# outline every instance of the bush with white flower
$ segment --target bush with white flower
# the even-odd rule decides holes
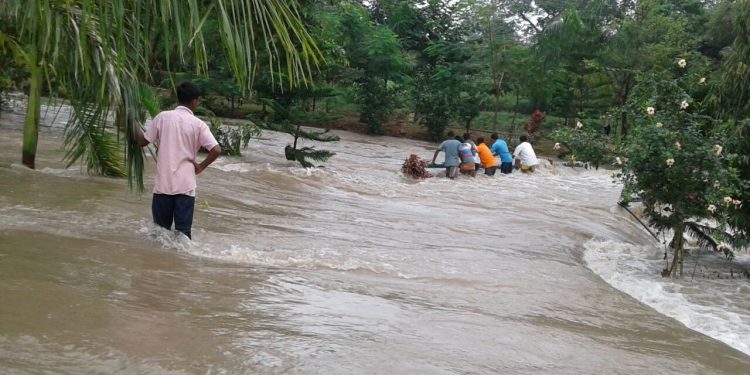
[[[577,121],[575,127],[572,128],[568,127],[560,128],[552,134],[551,138],[556,142],[552,150],[560,152],[559,156],[570,161],[574,166],[576,161],[585,162],[590,163],[594,168],[598,169],[600,165],[611,162],[612,158],[612,154],[608,147],[609,138],[597,127],[585,127],[581,121]],[[570,159],[571,154],[576,156]]]
[[[717,125],[718,121],[706,115],[702,102],[691,96],[705,89],[696,73],[691,75],[687,60],[679,59],[675,70],[655,73],[651,76],[642,78],[634,89],[627,106],[635,122],[623,148],[625,162],[623,166],[624,196],[629,196],[629,192],[640,191],[645,213],[651,225],[661,231],[670,230],[675,234],[671,242],[674,251],[671,265],[664,274],[675,275],[682,262],[684,244],[683,237],[685,233],[704,239],[702,243],[714,248],[720,240],[732,241],[727,220],[727,211],[741,206],[741,202],[735,205],[735,199],[724,200],[724,196],[733,194],[730,181],[736,180],[736,172],[727,166],[722,153],[726,137]],[[709,227],[700,219],[709,219],[717,225]]]

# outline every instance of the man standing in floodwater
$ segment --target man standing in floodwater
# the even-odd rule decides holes
[[[157,160],[155,182],[152,201],[152,212],[154,223],[169,230],[174,220],[175,229],[192,239],[191,232],[197,183],[195,177],[216,160],[221,153],[221,149],[205,122],[194,116],[193,112],[198,106],[201,93],[199,87],[190,82],[184,82],[175,89],[179,105],[173,110],[160,112],[154,119],[145,134],[136,126],[136,141],[142,148],[153,142],[157,147]],[[207,157],[200,163],[196,162],[197,152],[202,147],[209,151]]]
[[[492,133],[491,136],[493,143],[490,150],[493,156],[500,156],[501,160],[500,169],[502,174],[508,174],[512,173],[512,164],[513,158],[509,151],[507,143],[503,140],[499,138],[497,133]]]
[[[485,175],[494,176],[497,168],[498,164],[489,148],[487,146],[483,137],[479,137],[476,142],[477,144],[477,150],[481,163],[485,170]]]
[[[447,134],[447,139],[443,141],[435,152],[432,161],[433,165],[438,155],[442,150],[445,154],[445,160],[444,165],[446,169],[446,177],[454,180],[458,173],[458,168],[460,161],[458,149],[461,142],[455,139],[455,135],[451,130]]]
[[[515,149],[513,155],[515,158],[516,168],[519,168],[522,172],[527,173],[533,173],[535,169],[538,164],[538,160],[533,149],[526,136],[522,135],[520,138],[520,143]]]

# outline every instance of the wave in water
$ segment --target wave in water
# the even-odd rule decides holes
[[[750,292],[750,282],[733,278],[728,274],[722,274],[730,267],[722,257],[711,254],[698,255],[697,263],[693,263],[695,258],[687,258],[684,269],[686,274],[682,279],[661,278],[660,271],[664,268],[663,249],[652,246],[640,246],[610,241],[591,240],[584,245],[584,260],[589,268],[609,284],[665,315],[675,319],[687,327],[723,342],[745,353],[750,355],[750,318],[747,297]],[[750,262],[750,256],[735,257],[735,265],[746,268]],[[690,277],[695,268],[697,277]],[[701,303],[710,297],[711,303]]]

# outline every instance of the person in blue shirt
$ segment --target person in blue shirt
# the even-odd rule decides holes
[[[445,160],[444,165],[446,169],[446,177],[454,180],[458,173],[458,166],[460,165],[461,161],[459,157],[459,145],[461,145],[460,141],[455,139],[455,135],[451,130],[447,134],[447,139],[443,141],[435,152],[432,161],[433,165],[438,155],[441,151],[445,153]]]
[[[490,138],[494,141],[490,150],[494,156],[500,156],[501,160],[500,171],[504,174],[508,174],[512,173],[512,166],[513,158],[509,151],[507,143],[503,140],[499,138],[497,133],[492,133]]]

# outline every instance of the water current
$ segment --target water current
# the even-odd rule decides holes
[[[547,165],[535,174],[414,181],[399,174],[400,165],[411,152],[429,159],[436,144],[410,140],[339,132],[341,143],[321,145],[338,153],[322,168],[305,169],[283,160],[283,146],[291,140],[287,134],[267,132],[252,141],[242,157],[222,157],[199,177],[192,245],[185,245],[150,223],[150,194],[135,195],[124,180],[87,176],[79,166],[64,168],[60,126],[42,127],[36,172],[19,166],[22,110],[0,116],[0,372],[8,374],[62,373],[183,374],[555,374],[750,374],[750,281],[726,277],[728,268],[741,269],[749,263],[743,254],[732,264],[708,252],[698,259],[694,278],[661,279],[663,247],[616,204],[621,188],[606,172]],[[147,188],[153,176],[153,160],[147,161]],[[54,123],[47,112],[47,124],[65,122],[63,110]]]

